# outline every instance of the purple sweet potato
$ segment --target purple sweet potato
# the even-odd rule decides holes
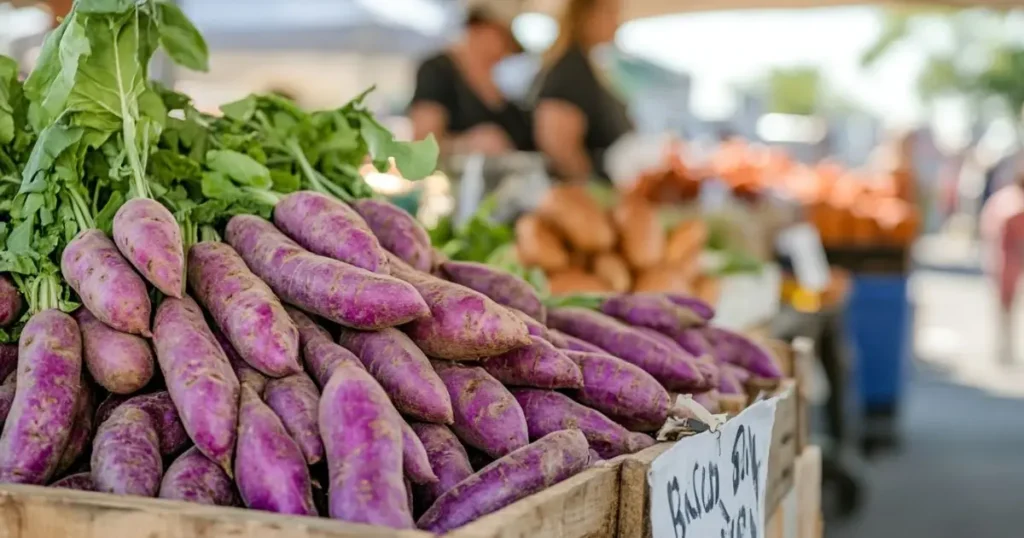
[[[61,476],[75,464],[87,451],[93,436],[94,420],[94,409],[95,405],[92,388],[83,378],[75,406],[71,433],[65,446],[55,474],[57,476]]]
[[[480,367],[471,367],[443,361],[431,361],[447,388],[452,400],[454,415],[454,422],[452,429],[464,443],[483,451],[492,457],[501,457],[528,444],[527,424],[522,410],[510,392],[497,380]]]
[[[34,315],[24,327],[19,343],[19,369],[15,395],[0,438],[0,483],[14,483],[40,485],[47,483],[54,473],[71,433],[82,377],[81,338],[79,329],[73,318],[57,310],[46,310]]]
[[[416,523],[419,528],[433,533],[442,534],[471,522],[484,515],[492,513],[518,500],[538,492],[573,476],[586,468],[589,461],[588,442],[578,430],[566,430],[552,433],[497,460],[444,493]]]
[[[703,379],[702,383],[692,386],[690,390],[706,390],[712,388],[716,385],[718,377],[716,368],[713,358],[709,355],[698,355],[693,357],[692,361],[694,366],[700,373]],[[670,337],[658,331],[644,327],[633,327],[634,330],[638,331],[652,339],[656,340],[662,345],[676,353],[680,353],[686,356],[691,356],[692,354]]]
[[[739,366],[726,362],[717,362],[716,364],[721,372],[727,372],[741,385],[745,385],[753,376],[749,371]]]
[[[12,382],[0,385],[0,428],[1,430],[13,404],[16,391],[16,383]]]
[[[530,343],[528,330],[524,322],[506,308],[496,303],[482,294],[465,287],[414,270],[400,260],[392,258],[392,274],[412,284],[429,306],[431,315],[411,322],[405,329],[415,343],[430,357],[450,360],[475,361],[500,354]]]
[[[332,258],[375,273],[389,274],[389,265],[385,250],[362,217],[354,210],[343,202],[320,193],[309,191],[301,191],[287,195],[276,204],[273,217],[275,226],[303,247],[316,254]]]
[[[714,390],[693,394],[693,400],[702,406],[708,411],[712,413],[719,413],[721,410],[719,399],[719,392],[715,390]]]
[[[329,514],[331,518],[399,529],[413,528],[413,524],[403,476],[402,435],[401,421],[380,385],[363,369],[348,362],[338,364],[322,394],[319,409],[319,423],[324,442],[330,478],[329,493]]]
[[[235,350],[233,346],[224,334],[219,331],[214,330],[214,334],[221,348],[224,352],[240,384],[251,386],[258,394],[263,395],[268,379],[266,376],[249,365]]]
[[[0,274],[0,327],[5,327],[15,322],[18,318],[21,312],[22,306],[22,300],[19,292],[10,278],[8,274]]]
[[[241,390],[237,443],[235,462],[235,475],[241,499],[248,508],[295,515],[317,515],[312,496],[311,478],[301,449],[288,433],[278,416],[265,404],[251,387],[245,385]]]
[[[784,376],[779,366],[770,352],[754,341],[740,334],[718,327],[708,327],[703,329],[705,335],[714,347],[716,359],[742,367],[756,376],[767,379],[780,379]]]
[[[107,391],[117,394],[133,394],[147,385],[153,377],[155,370],[155,361],[149,343],[140,336],[117,331],[98,320],[86,308],[79,308],[74,315],[82,332],[83,357],[86,368],[94,380]]]
[[[184,253],[180,228],[173,215],[161,204],[152,200],[138,198],[126,202],[116,213],[113,223],[113,236],[117,247],[124,256],[149,282],[166,295],[180,299],[184,291]]]
[[[179,418],[177,410],[168,392],[163,391],[155,393],[137,396],[130,398],[126,396],[111,394],[97,407],[94,424],[99,425],[106,421],[117,408],[129,401],[135,406],[147,412],[153,420],[158,434],[160,448],[162,456],[169,456],[177,454],[190,445],[191,441]]]
[[[417,270],[428,272],[433,268],[433,250],[429,236],[424,228],[418,223],[414,217],[401,208],[386,201],[370,199],[364,199],[353,202],[352,206],[363,218],[383,247]]]
[[[544,324],[540,322],[521,311],[513,308],[508,309],[526,324],[530,336],[536,336],[551,341],[551,337],[547,328]]]
[[[553,391],[534,389],[512,389],[512,393],[522,408],[526,418],[531,439],[538,439],[557,431],[567,429],[581,429],[591,447],[603,458],[607,459],[636,451],[634,440],[629,431],[600,412],[576,402],[566,395]]]
[[[400,426],[402,430],[403,456],[403,470],[406,478],[417,484],[428,484],[436,482],[438,479],[432,470],[428,454],[424,446],[410,425],[402,419]]]
[[[714,318],[715,314],[715,310],[710,304],[699,298],[687,295],[674,293],[668,293],[663,296],[676,305],[683,308],[689,309],[696,316],[708,322]]]
[[[724,367],[720,369],[719,381],[715,388],[722,394],[727,395],[742,395],[746,394],[744,387],[744,381],[741,381],[741,377],[737,375],[736,369]],[[732,366],[727,363],[723,363],[723,365]]]
[[[440,266],[441,271],[446,279],[484,294],[499,304],[519,310],[542,324],[546,319],[546,310],[535,289],[525,280],[513,274],[498,268],[481,263],[467,262],[453,262],[449,261]]]
[[[549,312],[549,325],[559,330],[592,343],[604,349],[609,353],[641,368],[652,375],[669,390],[686,389],[704,384],[703,378],[690,356],[680,349],[676,350],[606,315],[583,308],[570,307],[555,309]]]
[[[589,459],[588,466],[592,466],[605,460],[593,449],[589,449]]]
[[[338,342],[357,356],[368,371],[383,387],[399,412],[416,420],[435,423],[450,424],[454,421],[451,401],[445,386],[431,366],[426,356],[407,335],[396,329],[391,328],[375,332],[368,332],[342,329]]]
[[[474,473],[467,453],[463,445],[447,426],[439,424],[413,423],[412,428],[424,446],[432,469],[438,480],[436,482],[417,487],[415,496],[418,504],[424,510],[430,506],[438,498]]]
[[[644,327],[659,331],[667,331],[704,325],[707,321],[690,309],[677,305],[659,293],[618,294],[604,300],[601,306],[601,311],[607,315],[618,319],[631,326]]]
[[[672,331],[668,331],[667,335],[679,346],[695,357],[713,356],[714,352],[714,348],[705,336],[702,329],[698,328],[688,328]]]
[[[183,501],[206,505],[227,506],[237,506],[239,502],[235,490],[235,485],[219,466],[201,453],[197,448],[193,447],[182,454],[168,467],[163,477],[158,494],[160,498]]]
[[[249,270],[242,258],[228,245],[218,242],[202,242],[191,247],[188,256],[188,279],[197,301],[209,311],[217,326],[229,340],[239,356],[255,369],[268,376],[278,378],[301,372],[299,360],[299,336],[297,328],[272,290]]]
[[[309,465],[314,465],[323,459],[324,453],[317,417],[320,393],[317,387],[307,374],[301,373],[289,377],[272,380],[265,386],[264,399],[269,407],[274,411],[281,420],[285,428],[298,445]]]
[[[97,492],[154,497],[158,493],[163,470],[157,431],[151,416],[145,411],[129,402],[116,409],[110,417],[100,425],[93,443],[91,462],[91,475]]]
[[[112,241],[98,228],[81,231],[66,247],[62,255],[61,266],[63,277],[81,298],[84,305],[95,317],[117,331],[149,337],[150,329],[151,304],[145,282],[122,256]]]
[[[18,344],[0,344],[0,382],[5,381],[9,375],[13,373],[17,370],[18,356]]]
[[[230,477],[232,457],[235,445],[239,395],[239,382],[223,350],[207,324],[199,307],[189,296],[180,299],[166,298],[158,309],[154,324],[154,342],[160,367],[184,428],[200,451],[223,468]]]
[[[334,371],[341,364],[348,364],[365,369],[360,360],[350,351],[328,339],[315,339],[306,344],[303,351],[304,360],[313,378],[321,388],[325,387]]]
[[[596,345],[578,338],[549,327],[548,332],[551,343],[562,350],[609,354],[607,351]]]
[[[226,239],[240,254],[250,269],[271,287],[275,294],[286,302],[348,327],[370,330],[401,325],[429,314],[429,310],[423,299],[410,284],[388,276],[375,273],[306,251],[268,222],[256,216],[240,215],[231,219],[226,229]]]
[[[489,374],[506,386],[515,386],[554,389],[578,389],[583,387],[584,379],[579,368],[572,360],[551,344],[537,336],[531,336],[532,341],[530,345],[518,348],[501,355],[486,360],[481,365]]]
[[[67,489],[83,491],[95,491],[95,487],[90,472],[84,472],[67,476],[53,483],[50,487],[61,489]]]
[[[638,431],[655,431],[664,424],[671,408],[671,401],[668,393],[652,376],[636,366],[609,355],[567,351],[566,355],[578,364],[583,374],[583,387],[570,394],[575,400],[604,414],[631,430]]]

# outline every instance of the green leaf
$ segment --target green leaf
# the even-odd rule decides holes
[[[360,125],[360,133],[365,140],[378,170],[385,169],[389,158],[394,160],[395,165],[406,179],[415,180],[421,179],[433,174],[436,170],[439,147],[435,138],[431,134],[424,140],[412,142],[399,142],[395,140],[393,134],[367,115]]]
[[[73,13],[62,21],[60,26],[46,37],[35,67],[26,80],[24,86],[26,94],[35,105],[34,124],[38,130],[52,122],[62,111],[73,89],[78,72],[79,63],[83,56],[88,56],[91,52],[91,47],[83,25],[78,22],[78,17]]]
[[[202,194],[207,198],[219,200],[232,200],[238,198],[238,187],[234,185],[225,173],[215,171],[204,173],[202,177]]]
[[[105,14],[113,14],[124,13],[132,9],[136,4],[136,0],[77,0],[74,7],[76,11],[82,13]]]
[[[112,233],[113,219],[117,212],[126,200],[121,192],[114,191],[104,206],[95,216],[96,227],[102,230],[109,235]]]
[[[226,117],[239,122],[246,122],[250,120],[256,112],[257,102],[256,96],[251,95],[240,100],[225,104],[220,106],[220,110]]]
[[[273,184],[270,172],[266,167],[247,155],[231,150],[210,150],[206,156],[206,164],[208,168],[224,175],[239,184],[263,189],[270,188]]]
[[[273,190],[280,193],[285,194],[295,192],[301,189],[301,179],[296,175],[290,172],[275,169],[270,171],[273,184]]]
[[[159,25],[160,43],[171,59],[177,64],[192,70],[204,72],[208,70],[209,54],[207,45],[203,37],[178,6],[169,2],[163,1],[157,4],[159,11]]]

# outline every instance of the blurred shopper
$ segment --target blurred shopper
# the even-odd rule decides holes
[[[548,156],[556,176],[574,180],[586,180],[593,176],[606,177],[603,160],[605,152],[621,137],[633,129],[625,104],[615,95],[592,62],[592,53],[613,42],[619,25],[621,0],[566,0],[559,26],[559,36],[543,58],[543,64],[534,88],[534,131],[538,149]]]
[[[1018,158],[1015,164],[1015,182],[1000,189],[991,196],[985,204],[981,212],[980,227],[981,237],[986,250],[987,269],[998,289],[1000,313],[998,351],[1001,360],[1008,364],[1014,362],[1012,315],[1018,288],[1018,284],[1024,264],[1024,158]]]
[[[448,154],[481,153],[492,155],[511,151],[532,149],[532,134],[529,113],[506,99],[495,82],[493,72],[496,66],[508,56],[520,53],[523,49],[512,33],[511,23],[516,14],[514,2],[494,0],[488,3],[474,2],[469,6],[464,35],[461,40],[448,50],[423,62],[418,68],[415,91],[409,110],[416,140],[433,133],[438,140],[443,152]]]

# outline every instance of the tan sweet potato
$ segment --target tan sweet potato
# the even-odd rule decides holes
[[[538,208],[536,213],[540,218],[549,223],[562,234],[575,249],[587,252],[602,252],[610,250],[614,245],[616,238],[615,230],[608,216],[582,185],[559,185],[549,191]]]
[[[617,205],[613,212],[613,218],[620,237],[620,247],[626,261],[635,269],[642,269],[653,267],[664,260],[666,249],[666,233],[660,221],[654,205],[642,199],[633,197],[624,200]]]
[[[548,271],[556,271],[566,269],[570,264],[569,254],[558,235],[545,223],[539,218],[533,215],[527,215],[522,217],[516,222],[515,229],[517,254],[521,262],[528,267],[536,266]]]

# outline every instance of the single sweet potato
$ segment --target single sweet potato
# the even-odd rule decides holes
[[[586,468],[589,462],[588,444],[583,434],[577,430],[566,430],[552,433],[497,460],[444,493],[416,523],[419,528],[433,533],[442,534],[457,528],[573,476]]]
[[[438,480],[415,488],[415,503],[421,511],[426,509],[438,498],[474,473],[467,453],[464,447],[449,427],[439,424],[415,423],[410,425],[425,448],[432,469]]]
[[[569,358],[547,341],[535,336],[531,336],[532,343],[495,357],[488,359],[482,363],[482,367],[492,376],[506,386],[515,386],[554,389],[577,389],[583,387],[584,379],[578,366]]]
[[[148,413],[129,402],[117,408],[109,418],[100,425],[94,441],[91,462],[91,474],[96,491],[124,495],[155,497],[159,490],[163,469],[157,432],[154,422]]]
[[[693,356],[693,364],[702,376],[703,382],[697,385],[692,386],[691,390],[695,391],[706,390],[716,386],[717,380],[717,367],[714,363],[714,359],[709,355],[703,355],[699,356]],[[660,332],[644,327],[633,327],[634,329],[655,340],[677,353],[683,354],[687,356],[691,355],[684,347],[668,336]]]
[[[61,267],[64,278],[80,297],[85,307],[99,320],[118,331],[147,337],[151,336],[150,327],[151,304],[145,283],[122,256],[112,241],[98,228],[81,231],[67,246],[62,254]]]
[[[526,267],[539,267],[546,271],[564,271],[570,267],[570,256],[563,243],[555,231],[538,217],[534,215],[524,215],[517,220],[515,225],[516,247],[518,258]]]
[[[267,404],[280,418],[285,428],[298,445],[304,456],[308,465],[314,465],[323,459],[324,453],[317,417],[320,393],[317,387],[307,374],[301,373],[289,377],[272,380],[267,383],[263,397]]]
[[[113,236],[118,249],[145,278],[164,294],[180,299],[184,291],[184,255],[182,238],[180,228],[173,215],[161,204],[149,199],[136,198],[125,203],[116,213],[113,222]]]
[[[561,349],[566,350],[596,353],[603,353],[608,354],[608,352],[598,346],[591,343],[554,329],[549,328],[548,333],[553,345]]]
[[[561,185],[551,189],[536,210],[536,214],[559,230],[577,250],[588,252],[602,252],[611,250],[616,240],[616,234],[612,221],[583,185]]]
[[[636,366],[610,355],[567,351],[566,355],[577,363],[583,375],[583,386],[570,394],[575,400],[604,414],[633,431],[654,431],[661,427],[667,419],[671,406],[669,394],[652,376]]]
[[[465,366],[443,361],[431,361],[451,396],[454,413],[454,422],[452,429],[461,440],[468,445],[480,449],[492,457],[500,457],[528,444],[527,424],[521,408],[508,390],[482,368]]]
[[[618,319],[631,326],[645,327],[658,331],[669,331],[704,325],[706,321],[688,308],[681,307],[670,301],[661,294],[646,293],[622,294],[613,296],[604,300],[601,306],[601,312]]]
[[[98,384],[108,391],[117,394],[134,394],[147,385],[152,378],[156,369],[154,356],[148,342],[140,336],[117,331],[98,320],[86,308],[79,308],[74,315],[82,334],[83,352],[84,363],[89,373]]]
[[[413,528],[413,523],[403,477],[402,434],[401,421],[380,385],[362,368],[346,361],[338,364],[323,391],[319,408],[319,422],[324,443],[330,477],[329,494],[329,514],[331,518],[399,529]]]
[[[176,455],[189,446],[192,442],[187,433],[169,392],[164,391],[133,397],[128,401],[133,405],[147,412],[151,417],[157,430],[161,455],[170,456]]]
[[[79,491],[95,491],[95,486],[92,480],[91,472],[83,472],[64,477],[50,485],[51,488],[78,490]]]
[[[705,335],[714,347],[716,359],[742,367],[756,376],[767,379],[781,379],[783,375],[781,370],[771,353],[759,344],[744,336],[724,328],[708,326],[703,329]]]
[[[313,502],[311,480],[305,457],[276,414],[265,404],[251,387],[245,385],[241,390],[237,442],[234,465],[236,481],[241,499],[248,508],[292,515],[317,515]]]
[[[632,275],[626,262],[617,254],[613,252],[607,252],[595,256],[593,263],[593,273],[607,284],[610,289],[619,293],[624,293],[630,290],[632,286]]]
[[[607,459],[633,452],[646,447],[637,447],[635,440],[630,431],[615,422],[600,412],[576,402],[566,395],[553,391],[534,389],[512,389],[512,393],[521,406],[526,418],[531,439],[538,439],[555,432],[566,429],[578,429],[583,432],[589,444],[601,457]],[[655,444],[652,438],[648,446]]]
[[[423,299],[411,285],[394,278],[364,270],[333,259],[320,256],[306,251],[268,222],[256,216],[240,215],[231,219],[226,229],[226,239],[242,257],[250,269],[271,287],[276,295],[286,302],[345,326],[367,330],[371,330],[401,325],[428,315],[430,311]]]
[[[60,476],[73,467],[78,460],[87,452],[94,433],[94,411],[95,403],[92,388],[87,381],[83,378],[74,409],[74,418],[70,434],[55,472],[55,476]]]
[[[391,261],[392,274],[413,285],[429,306],[431,315],[414,321],[404,328],[418,347],[431,357],[450,360],[474,361],[504,353],[520,346],[529,344],[529,334],[525,323],[507,309],[478,292],[415,270],[393,257]]]
[[[702,329],[698,328],[686,328],[667,332],[667,336],[671,338],[682,348],[695,357],[711,357],[714,353],[714,348],[704,335]]]
[[[6,274],[0,274],[0,327],[5,327],[15,322],[20,315],[22,308],[22,301],[21,296],[10,277]]]
[[[441,271],[447,280],[482,293],[499,304],[521,311],[541,323],[545,322],[546,310],[535,289],[525,280],[509,272],[482,263],[464,262],[447,262],[441,265]]]
[[[417,485],[435,483],[438,479],[432,470],[428,454],[424,446],[410,425],[402,419],[400,425],[402,432],[403,454],[403,470],[406,478]]]
[[[391,328],[375,332],[369,332],[341,329],[338,342],[357,356],[371,375],[381,384],[398,410],[403,414],[417,420],[436,423],[451,424],[454,419],[450,397],[443,383],[431,366],[426,356],[407,335],[396,329]]]
[[[682,294],[668,293],[664,295],[668,300],[681,307],[689,309],[697,316],[703,319],[707,322],[714,318],[715,312],[713,307],[699,298]]]
[[[239,381],[240,385],[247,385],[253,388],[258,394],[263,395],[268,379],[266,376],[252,367],[238,355],[231,343],[221,331],[214,330],[214,334],[221,348],[224,352],[229,361],[236,376]]]
[[[163,477],[158,494],[160,498],[183,501],[206,505],[227,506],[238,506],[239,502],[234,483],[217,464],[202,454],[197,448],[193,447],[182,454],[168,467]]]
[[[389,266],[385,250],[366,222],[357,212],[342,201],[320,193],[311,191],[300,191],[285,196],[274,207],[274,225],[303,247],[316,254],[332,258],[375,273],[389,274]]]
[[[16,383],[14,382],[0,384],[0,428],[2,428],[12,407],[16,391]]]
[[[202,242],[191,246],[188,256],[188,279],[196,298],[210,313],[217,326],[225,335],[241,358],[254,368],[267,376],[277,378],[300,373],[298,330],[271,289],[249,270],[242,258],[228,245],[218,242]]]
[[[18,344],[0,344],[0,382],[4,381],[13,373],[17,370],[18,356]]]
[[[620,248],[632,268],[639,269],[653,267],[664,260],[666,252],[667,234],[654,205],[641,197],[633,196],[624,198],[614,208],[612,215],[620,240]]]
[[[526,324],[529,335],[539,337],[546,340],[550,340],[547,327],[542,323],[522,312],[513,308],[508,309]]]
[[[681,350],[673,350],[660,342],[612,318],[598,312],[576,307],[553,309],[549,314],[549,325],[557,329],[597,345],[606,350],[611,354],[638,366],[653,376],[669,390],[683,390],[704,384],[703,377],[697,369],[692,357]]]
[[[311,318],[297,309],[285,307],[299,329],[302,348],[302,357],[307,371],[319,387],[323,388],[327,383],[336,366],[340,363],[346,362],[364,368],[358,357],[354,354],[333,341],[330,333]]]
[[[401,208],[387,201],[372,199],[363,199],[353,202],[353,207],[363,218],[384,248],[418,270],[428,272],[433,268],[433,251],[429,235],[414,217]]]
[[[223,350],[207,324],[199,307],[189,296],[180,299],[166,298],[157,310],[154,326],[154,341],[158,360],[170,394],[185,429],[200,451],[218,464],[231,476],[238,418],[239,382]]]
[[[13,483],[43,485],[53,476],[71,433],[82,377],[81,337],[79,329],[73,318],[57,310],[46,310],[32,316],[23,329],[19,343],[19,369],[15,395],[0,438],[0,483]]]

